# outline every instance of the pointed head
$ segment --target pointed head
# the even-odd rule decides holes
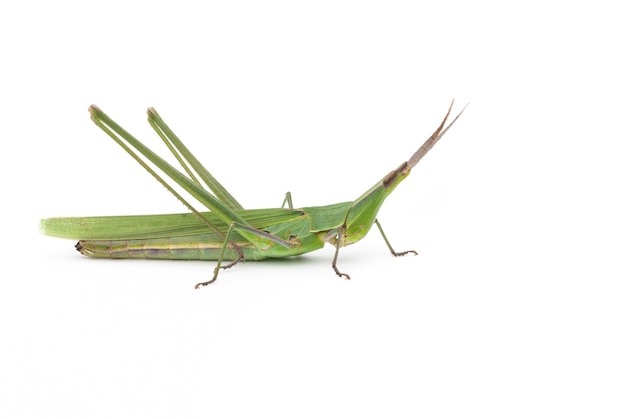
[[[444,118],[437,129],[435,131],[423,145],[413,154],[409,160],[403,163],[397,168],[386,175],[382,181],[382,186],[391,192],[399,183],[407,177],[413,167],[415,167],[424,155],[431,149],[456,121],[461,115],[467,106],[467,104],[449,125],[445,125],[449,117],[454,101],[453,99]]]
[[[463,112],[465,108],[446,126],[447,121],[454,103],[453,99],[446,115],[440,125],[430,137],[411,157],[408,161],[404,162],[395,169],[388,173],[384,178],[353,202],[353,206],[349,211],[346,217],[345,223],[346,233],[346,244],[354,243],[364,237],[371,227],[384,200],[395,188],[402,181],[408,176],[411,170],[457,120]]]

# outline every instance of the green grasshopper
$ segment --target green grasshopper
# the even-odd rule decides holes
[[[220,269],[228,269],[241,261],[294,256],[321,249],[327,242],[336,247],[331,267],[339,277],[350,279],[349,275],[338,270],[337,261],[340,248],[357,242],[366,236],[373,224],[377,226],[386,244],[393,256],[416,254],[415,250],[396,252],[389,242],[376,216],[385,198],[409,175],[410,171],[459,118],[465,108],[446,126],[454,101],[452,101],[445,117],[433,134],[413,155],[354,201],[295,209],[288,191],[281,208],[245,210],[235,199],[202,165],[165,123],[153,108],[148,109],[148,122],[166,144],[187,174],[180,172],[131,135],[94,105],[90,107],[91,120],[97,125],[186,206],[192,213],[180,214],[54,218],[43,219],[40,223],[41,232],[50,236],[79,240],[75,247],[83,255],[101,258],[131,258],[205,260],[216,260],[217,264],[209,281],[198,283],[196,288],[210,284],[216,280]],[[199,212],[134,151],[141,154],[207,208],[211,212]],[[199,177],[212,192],[202,186]]]

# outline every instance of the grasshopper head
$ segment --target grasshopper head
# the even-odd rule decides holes
[[[408,162],[403,162],[400,166],[390,172],[384,177],[382,181],[382,185],[384,188],[393,190],[398,184],[408,176],[412,168]]]
[[[354,201],[345,219],[345,244],[350,244],[356,242],[366,235],[376,218],[377,213],[386,197],[408,176],[411,170],[456,121],[463,112],[465,108],[457,115],[451,123],[446,126],[454,101],[452,101],[449,110],[440,125],[430,137],[411,157],[408,161],[404,162],[395,169],[390,172],[379,182]]]
[[[465,109],[465,106],[448,126],[445,125],[447,121],[454,103],[453,99],[451,104],[444,118],[439,126],[424,144],[413,154],[409,160],[403,163],[397,168],[386,175],[382,181],[382,185],[391,192],[399,183],[407,177],[413,167],[415,167],[421,159],[448,130],[456,121],[461,115]]]

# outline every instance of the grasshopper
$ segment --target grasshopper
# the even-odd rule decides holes
[[[411,170],[460,117],[465,108],[446,126],[454,103],[453,100],[444,118],[432,135],[409,159],[390,172],[354,201],[343,202],[331,205],[293,208],[291,194],[287,192],[281,208],[261,209],[244,209],[237,201],[203,166],[172,131],[153,108],[148,108],[148,122],[166,144],[186,173],[179,171],[126,131],[93,104],[89,109],[92,121],[114,140],[132,157],[189,209],[190,213],[153,215],[52,218],[40,220],[40,232],[50,236],[79,240],[75,247],[83,255],[100,258],[129,258],[207,260],[217,261],[211,280],[196,284],[196,288],[210,284],[216,280],[221,269],[228,269],[242,261],[294,256],[320,249],[328,242],[336,248],[331,267],[340,278],[351,279],[337,268],[337,260],[340,248],[355,243],[364,238],[375,223],[393,257],[416,254],[414,250],[395,252],[377,219],[377,214],[386,197],[408,176]],[[168,176],[210,211],[202,212],[197,210],[153,169],[137,152]]]

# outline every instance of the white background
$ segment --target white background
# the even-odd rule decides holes
[[[436,7],[408,2],[292,1],[170,2],[124,2],[25,1],[1,7],[2,267],[0,298],[0,416],[9,418],[132,417],[363,417],[584,417],[623,418],[626,414],[625,166],[623,16],[615,2],[438,2]],[[336,278],[330,267],[332,248],[292,260],[244,264],[223,273],[215,285],[198,291],[192,285],[211,276],[213,262],[108,261],[81,257],[68,241],[38,235],[38,220],[43,217],[185,212],[183,207],[90,122],[86,108],[93,102],[141,139],[164,152],[145,120],[145,107],[154,106],[192,150],[247,208],[279,206],[287,189],[293,192],[296,206],[319,205],[354,199],[412,154],[441,121],[451,98],[470,105],[461,119],[388,200],[378,216],[397,249],[416,248],[420,256],[392,259],[377,232],[340,253],[340,268],[353,276],[351,282]]]

